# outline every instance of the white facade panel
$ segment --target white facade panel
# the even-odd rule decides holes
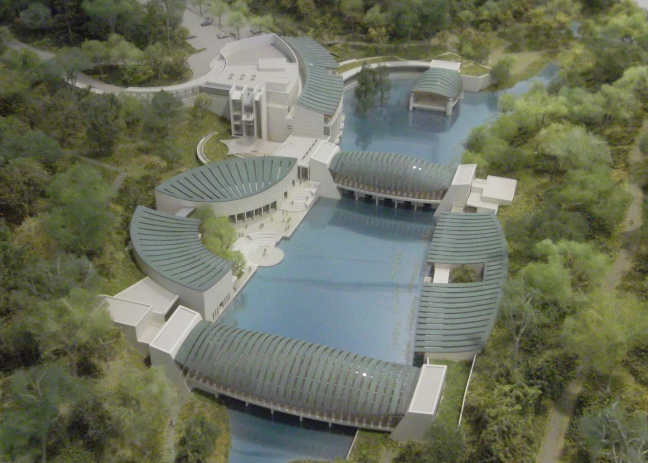
[[[294,110],[295,114],[292,122],[293,128],[293,133],[298,136],[311,137],[322,139],[328,139],[329,135],[324,135],[324,115],[320,114],[297,105],[296,105]]]
[[[151,359],[151,364],[155,367],[161,367],[172,384],[176,387],[183,393],[190,392],[179,366],[176,364],[174,359],[180,347],[191,331],[202,319],[198,313],[181,306],[177,310],[153,340],[149,346]]]

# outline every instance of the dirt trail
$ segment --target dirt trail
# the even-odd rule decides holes
[[[554,404],[547,422],[543,439],[536,463],[558,463],[564,447],[564,439],[579,395],[582,388],[583,382],[581,375],[577,373],[576,378],[569,383],[559,401]],[[639,235],[642,222],[642,207],[644,195],[639,185],[631,181],[628,188],[632,198],[631,203],[626,214],[622,248],[612,266],[607,278],[603,285],[607,290],[612,290],[617,287],[626,273],[631,269],[632,257],[639,245]],[[629,162],[628,171],[632,173],[642,160],[642,154],[638,149],[638,139],[629,155]],[[648,132],[648,120],[645,120],[639,135]]]

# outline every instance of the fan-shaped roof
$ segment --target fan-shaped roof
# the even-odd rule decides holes
[[[441,197],[451,184],[456,167],[438,165],[431,162],[407,156],[390,153],[355,151],[340,151],[331,162],[330,169],[334,175],[334,179],[337,184],[377,192],[393,192],[392,194],[399,196],[423,199]]]
[[[181,199],[198,202],[220,202],[236,200],[255,195],[270,188],[279,182],[292,170],[296,163],[296,159],[281,157],[254,157],[252,158],[235,158],[208,164],[190,170],[180,174],[164,182],[157,187],[156,191]]]
[[[460,96],[463,90],[463,86],[460,74],[454,70],[439,68],[431,68],[420,76],[415,82],[411,90],[413,92],[424,92],[438,94],[450,98],[454,98]]]
[[[243,395],[318,414],[329,413],[363,416],[402,416],[406,412],[416,386],[420,370],[415,367],[378,360],[326,346],[288,338],[240,329],[220,324],[200,322],[189,335],[181,347],[175,360],[189,373],[201,375],[222,388],[228,388]]]
[[[219,281],[233,266],[232,262],[215,255],[204,247],[198,234],[199,221],[195,219],[180,217],[147,208],[143,206],[138,206],[131,220],[130,233],[133,248],[141,260],[153,270],[169,280],[184,286],[200,291],[204,291],[210,288]]]

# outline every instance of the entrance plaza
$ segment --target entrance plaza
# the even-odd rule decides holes
[[[512,203],[517,181],[498,177],[476,178],[476,165],[444,166],[396,154],[341,150],[335,143],[344,127],[341,85],[334,59],[313,39],[261,36],[224,47],[225,68],[257,66],[262,72],[289,71],[294,80],[284,107],[293,123],[287,125],[286,137],[266,137],[271,116],[263,117],[264,105],[278,87],[291,84],[266,76],[256,84],[241,88],[233,83],[228,93],[234,135],[242,135],[228,145],[236,157],[194,168],[163,182],[156,189],[156,210],[139,206],[133,216],[130,229],[134,258],[147,278],[116,295],[104,297],[114,321],[153,364],[163,366],[170,381],[184,393],[197,388],[217,395],[222,394],[277,411],[326,422],[391,432],[396,440],[419,439],[434,418],[443,393],[446,367],[427,363],[420,368],[381,360],[314,343],[230,327],[218,322],[226,308],[260,267],[280,265],[285,255],[277,246],[282,239],[290,239],[319,197],[340,200],[342,192],[352,192],[356,199],[372,198],[378,206],[434,208],[432,220],[439,223],[433,234],[427,263],[433,268],[431,280],[424,283],[415,331],[411,333],[417,352],[433,358],[467,358],[481,351],[493,328],[501,299],[501,283],[507,275],[506,243],[495,215],[499,206]],[[230,218],[238,237],[231,249],[242,252],[246,263],[241,275],[234,275],[232,263],[209,252],[200,241],[199,222],[190,216],[197,207],[209,206],[216,215]],[[469,265],[483,270],[483,282],[470,284],[449,281],[452,266]],[[300,130],[308,118],[290,109],[291,103],[324,116],[316,134]],[[255,109],[243,120],[253,123],[236,129],[236,101]],[[217,84],[205,82],[220,98]]]

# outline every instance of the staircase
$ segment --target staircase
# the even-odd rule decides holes
[[[319,183],[308,181],[300,188],[294,188],[286,200],[280,205],[279,210],[290,212],[298,212],[308,210],[313,202],[315,201]]]

